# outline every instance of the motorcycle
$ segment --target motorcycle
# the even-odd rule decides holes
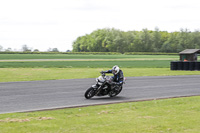
[[[96,84],[91,86],[90,88],[86,90],[85,94],[85,98],[88,99],[92,98],[94,96],[101,96],[110,95],[108,96],[112,97],[116,96],[122,91],[123,85],[117,86],[119,85],[113,85],[113,77],[111,76],[106,76],[105,73],[101,73],[101,77],[100,75],[97,79],[96,77],[96,81],[97,83]],[[125,84],[125,77],[124,80],[123,84]]]

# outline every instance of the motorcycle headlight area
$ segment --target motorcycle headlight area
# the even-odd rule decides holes
[[[104,83],[98,82],[99,85],[102,85]]]
[[[95,80],[98,82],[105,82],[105,79],[101,76],[100,76]]]

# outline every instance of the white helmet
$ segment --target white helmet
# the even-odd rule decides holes
[[[119,71],[119,68],[116,64],[114,67],[113,65],[112,72],[112,73],[116,75]]]

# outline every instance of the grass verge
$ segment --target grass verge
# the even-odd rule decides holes
[[[111,67],[117,64],[119,67],[128,68],[168,68],[170,65],[170,61],[168,60],[129,60],[116,60],[114,61],[34,61],[26,62],[28,61],[12,62],[0,62],[0,68],[96,68]]]
[[[22,81],[26,81],[45,80],[51,80],[64,79],[91,78],[95,78],[99,76],[100,74],[99,72],[103,70],[107,70],[111,68],[0,68],[0,82],[5,82]],[[172,71],[168,68],[122,68],[122,69],[124,73],[125,77],[146,76],[161,76],[180,75],[200,75],[200,71]]]
[[[96,55],[88,54],[90,55],[76,54],[1,54],[0,56],[0,60],[4,60],[27,59],[153,59],[161,59],[159,58],[166,59],[172,59],[176,60],[178,59],[178,55],[121,55],[123,54],[117,55]]]
[[[139,132],[137,133],[150,132],[166,132],[187,133],[189,132],[194,133],[198,133],[200,130],[199,122],[200,124],[200,110],[199,105],[200,99],[199,95],[194,97],[180,98],[160,100],[147,101],[143,102],[134,102],[117,104],[96,106],[77,108],[66,109],[50,111],[45,111],[37,112],[4,114],[0,114],[0,132],[7,133],[12,133],[39,132],[47,133],[55,132],[77,133],[85,132],[83,133],[93,132],[97,133],[99,132],[120,133],[124,132],[128,133]]]

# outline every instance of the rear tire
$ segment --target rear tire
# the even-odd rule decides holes
[[[95,94],[94,88],[92,87],[90,87],[85,93],[85,98],[88,99],[92,98]]]
[[[117,95],[121,92],[123,87],[121,85],[120,88],[118,91]]]
[[[115,97],[117,94],[118,93],[114,91],[110,91],[108,95],[111,97]]]
[[[121,85],[118,91],[110,91],[108,95],[111,97],[115,97],[116,96],[121,92],[123,87]]]

